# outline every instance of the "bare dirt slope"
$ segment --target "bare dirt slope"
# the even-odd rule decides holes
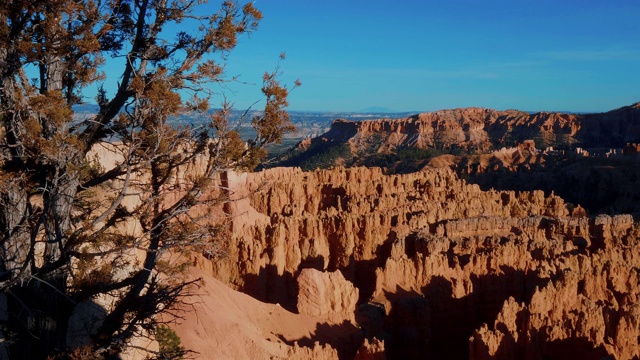
[[[292,313],[275,304],[264,303],[230,288],[210,275],[196,268],[192,268],[190,274],[194,278],[202,278],[199,289],[195,291],[197,295],[189,298],[190,305],[183,306],[183,319],[179,319],[172,327],[180,337],[183,345],[188,349],[195,351],[194,357],[202,359],[306,359],[310,358],[327,359],[337,358],[337,352],[329,346],[315,345],[314,342],[309,343],[309,339],[326,342],[339,334],[318,334],[318,330],[325,321],[315,317]],[[301,342],[305,347],[296,346],[295,342]]]

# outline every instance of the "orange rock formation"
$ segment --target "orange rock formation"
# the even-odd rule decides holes
[[[198,351],[201,358],[380,359],[384,358],[501,359],[523,358],[534,359],[578,357],[598,359],[608,356],[621,359],[640,358],[640,283],[640,226],[628,215],[586,217],[585,211],[568,205],[558,196],[540,191],[482,191],[479,186],[460,180],[450,168],[430,169],[403,175],[385,175],[380,168],[342,168],[304,172],[297,168],[277,168],[255,173],[224,173],[218,191],[228,191],[229,201],[211,214],[219,215],[213,221],[229,218],[229,236],[226,240],[224,257],[214,258],[205,253],[193,258],[192,276],[205,279],[176,330],[187,348]],[[499,154],[504,158],[532,150],[517,149]]]
[[[354,154],[371,154],[388,151],[398,147],[407,147],[447,149],[461,148],[477,152],[483,152],[504,147],[510,147],[529,139],[536,139],[544,146],[566,146],[578,143],[583,147],[622,147],[627,143],[640,141],[640,103],[603,113],[591,114],[568,114],[553,112],[530,113],[516,110],[501,111],[482,108],[464,108],[424,113],[401,119],[385,119],[361,121],[352,121],[340,119],[334,121],[329,132],[313,139],[305,139],[298,147],[299,152],[332,144],[348,143]]]
[[[210,221],[230,220],[223,258],[213,258],[207,254],[194,257],[194,274],[205,278],[199,299],[176,330],[187,346],[203,354],[224,358],[272,358],[369,359],[398,358],[487,359],[604,358],[632,359],[640,357],[640,274],[640,228],[631,215],[600,215],[589,218],[581,207],[568,204],[560,197],[540,191],[482,191],[479,186],[461,181],[449,167],[457,159],[447,156],[434,160],[433,167],[405,175],[385,175],[380,168],[338,168],[303,173],[299,168],[276,168],[256,173],[224,173],[219,188],[228,193],[230,201],[210,213],[219,215]],[[457,109],[417,115],[406,119],[353,122],[337,119],[327,135],[303,143],[309,149],[317,142],[347,142],[355,149],[372,145],[380,151],[394,146],[439,147],[457,146],[485,150],[510,138],[523,139],[561,135],[586,141],[603,126],[603,119],[609,119],[609,141],[633,141],[640,133],[638,105],[602,114],[580,115],[475,109]],[[531,141],[469,162],[485,168],[534,165],[541,161]],[[377,144],[372,134],[384,134]]]
[[[228,257],[212,262],[200,257],[195,262],[225,282],[261,301],[280,304],[286,309],[325,324],[302,343],[303,351],[321,351],[316,346],[330,346],[341,359],[433,357],[449,359],[521,358],[540,359],[575,354],[631,358],[638,355],[640,328],[637,315],[640,228],[630,215],[586,217],[575,211],[572,218],[562,198],[541,192],[483,191],[458,179],[451,170],[433,169],[406,175],[384,175],[380,169],[356,168],[304,172],[294,168],[278,168],[252,174],[230,174],[226,177],[233,201],[226,208],[232,220]],[[340,333],[340,339],[320,340],[327,333]]]

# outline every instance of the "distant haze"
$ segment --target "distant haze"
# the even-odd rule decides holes
[[[398,111],[389,108],[378,106],[371,106],[373,107],[368,107],[360,110],[356,112],[360,112],[364,113],[367,112],[386,113],[395,113]]]

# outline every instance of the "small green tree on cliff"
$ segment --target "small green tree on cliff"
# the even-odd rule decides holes
[[[250,120],[258,135],[245,143],[229,123],[229,104],[212,115],[207,108],[213,94],[206,85],[226,81],[222,64],[215,61],[235,47],[238,36],[256,30],[262,14],[250,3],[243,5],[228,0],[214,10],[201,0],[8,0],[0,2],[0,243],[0,302],[8,305],[0,308],[0,331],[5,339],[0,349],[16,358],[43,358],[68,352],[68,321],[79,304],[98,299],[109,304],[95,327],[80,344],[91,357],[108,357],[119,353],[129,340],[144,330],[153,332],[157,324],[156,314],[175,305],[188,284],[171,276],[175,269],[162,262],[162,254],[196,245],[205,246],[219,233],[220,227],[202,226],[189,210],[203,201],[219,201],[221,195],[212,197],[210,189],[218,173],[231,168],[251,168],[265,157],[264,145],[281,140],[283,132],[293,130],[286,111],[288,90],[277,81],[278,72],[264,74],[262,90],[266,98],[264,112]],[[106,76],[118,78],[118,87],[112,95],[100,88],[97,99],[98,113],[82,121],[74,121],[73,105],[80,102],[83,89],[97,85]],[[189,111],[211,118],[209,127],[171,127],[166,120]],[[105,167],[88,154],[102,144],[109,144],[117,154],[115,163]],[[105,75],[102,71],[105,56],[120,63],[122,71]],[[190,172],[176,181],[176,173],[198,161],[200,171]],[[122,223],[134,221],[140,227],[134,232],[122,231]],[[125,206],[125,199],[134,195],[139,200],[133,205]],[[132,250],[138,251],[139,263],[131,260]]]

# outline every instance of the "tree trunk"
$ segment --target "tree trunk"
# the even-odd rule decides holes
[[[31,246],[31,241],[29,229],[27,222],[28,214],[28,200],[26,192],[22,186],[15,181],[6,181],[2,186],[0,193],[0,228],[3,232],[0,241],[0,288],[4,288],[3,284],[16,279],[23,281],[27,280],[31,273],[30,263],[28,263]]]
[[[57,178],[49,192],[45,193],[44,197],[45,213],[45,232],[46,242],[44,256],[44,266],[49,265],[59,260],[62,255],[62,251],[66,243],[67,238],[71,225],[71,219],[73,202],[76,196],[79,183],[78,177],[67,173]],[[64,281],[60,288],[64,288]]]

